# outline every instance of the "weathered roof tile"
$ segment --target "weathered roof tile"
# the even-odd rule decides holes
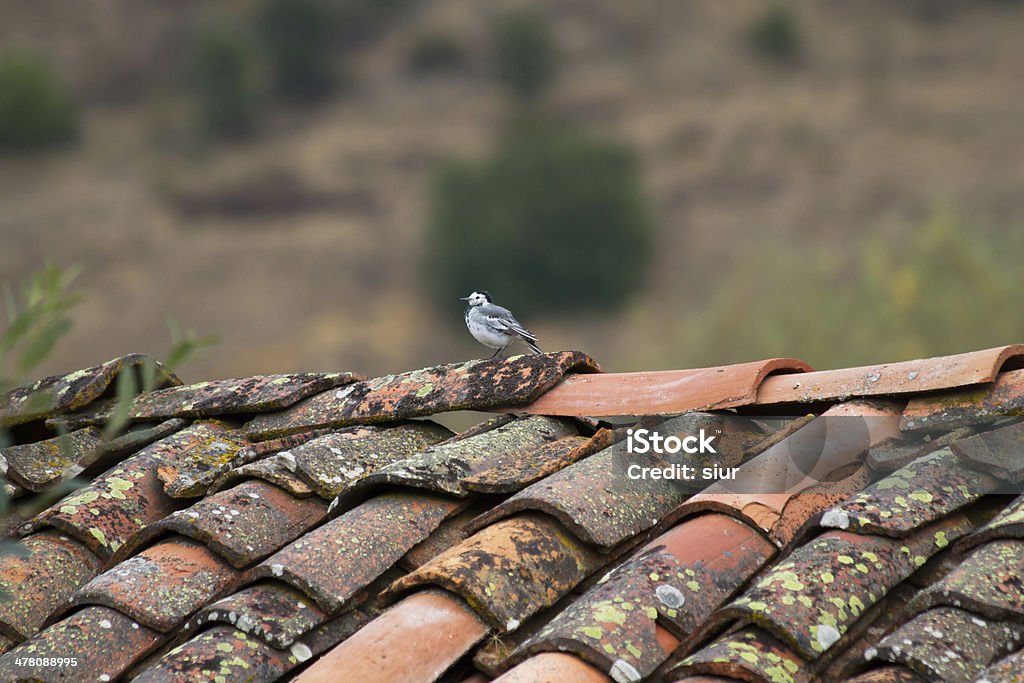
[[[822,519],[822,526],[849,530],[855,533],[879,534],[901,538],[928,524],[965,507],[996,487],[999,483],[993,477],[965,466],[948,447],[917,459],[870,486],[830,510]]]
[[[535,613],[552,605],[604,562],[600,556],[567,534],[554,520],[542,515],[525,514],[500,521],[480,531],[395,583],[388,592],[393,593],[432,583],[464,597],[498,633],[513,631]]]
[[[1013,540],[997,540],[984,545],[973,552],[949,574],[923,591],[914,601],[914,608],[919,611],[937,605],[949,605],[964,608],[990,619],[1013,619],[1024,620],[1024,587],[1021,583],[1021,577],[1024,573],[1024,542]]]
[[[119,564],[93,579],[74,594],[70,603],[75,606],[94,604],[112,607],[154,630],[166,633],[181,625],[189,615],[237,583],[239,574],[204,546],[189,539],[176,537],[162,542]]]
[[[10,552],[0,553],[0,589],[10,599],[0,599],[0,633],[16,641],[23,640],[37,631],[50,616],[74,591],[78,586],[87,581],[100,570],[100,562],[91,552],[77,542],[55,531],[50,530],[28,536],[19,542],[23,555]]]
[[[885,637],[870,654],[870,659],[903,664],[932,681],[960,681],[971,680],[993,661],[1015,649],[1024,637],[1024,626],[1011,622],[982,619],[970,612],[953,607],[941,607],[925,612]]]
[[[260,480],[250,480],[231,488],[206,497],[189,508],[178,511],[148,526],[138,534],[132,545],[138,547],[165,533],[177,533],[200,541],[237,568],[242,568],[269,555],[326,519],[326,503],[317,498],[298,499],[277,487]]]
[[[239,460],[240,453],[249,443],[242,432],[216,420],[193,423],[192,429],[197,436],[202,430],[202,436],[167,460],[158,464],[157,473],[166,493],[173,498],[190,498],[204,495],[215,479]]]
[[[119,374],[124,371],[140,369],[144,364],[154,369],[155,386],[180,385],[181,381],[172,373],[166,370],[161,363],[141,354],[131,354],[91,367],[61,375],[53,375],[26,386],[20,387],[0,396],[0,426],[10,426],[24,423],[50,415],[76,410],[95,400],[105,393]]]
[[[198,612],[192,620],[198,626],[217,621],[229,623],[240,630],[278,649],[287,649],[301,636],[323,623],[327,615],[300,592],[289,586],[276,582],[263,581],[210,604]]]
[[[524,644],[512,661],[521,660],[525,655],[554,650],[573,652],[603,671],[611,671],[618,661],[628,664],[644,678],[668,657],[656,637],[659,623],[681,638],[694,633],[708,616],[729,597],[775,553],[775,547],[746,525],[724,515],[711,514],[692,519],[650,544],[648,549],[627,561],[601,579],[598,585],[576,600]]]
[[[1018,484],[1024,481],[1024,449],[1021,444],[1024,440],[1024,420],[1010,425],[987,431],[956,442],[950,445],[954,452],[972,466],[991,473],[1000,478]]]
[[[5,458],[8,464],[7,476],[13,481],[31,491],[40,491],[64,478],[64,473],[95,450],[102,442],[102,433],[98,428],[90,427],[42,441],[8,447],[0,450],[0,454]]]
[[[117,611],[108,607],[94,606],[88,607],[49,627],[24,643],[0,657],[0,679],[7,681],[43,681],[64,680],[87,681],[114,681],[160,642],[160,635]]]
[[[77,538],[105,561],[110,560],[115,553],[146,526],[170,514],[179,506],[166,495],[157,475],[157,468],[177,458],[180,454],[220,438],[223,428],[208,422],[195,424],[149,446],[97,478],[93,482],[58,502],[18,529],[23,534],[48,526],[56,527]]]
[[[366,498],[371,491],[390,485],[419,488],[465,498],[470,492],[465,480],[476,475],[503,471],[510,480],[507,486],[514,490],[516,478],[523,467],[513,464],[519,461],[536,461],[547,455],[548,462],[561,460],[564,455],[577,448],[580,444],[572,440],[556,450],[544,449],[546,445],[577,435],[576,427],[571,421],[544,417],[533,416],[510,422],[494,429],[463,439],[455,439],[429,447],[409,457],[398,459],[364,474],[362,464],[356,463],[361,473],[351,477],[341,485],[342,490],[332,507],[332,515],[350,506],[352,502]]]
[[[213,681],[236,681],[267,682],[276,680],[300,662],[298,655],[308,658],[304,650],[297,648],[297,652],[279,650],[229,625],[217,625],[172,650],[151,667],[144,670],[133,680],[139,683],[191,683],[196,680]]]
[[[276,578],[300,589],[329,614],[333,614],[413,547],[429,535],[445,518],[459,510],[462,504],[449,498],[428,494],[398,492],[373,498],[295,541],[264,561],[249,572],[249,578]]]
[[[926,562],[929,557],[971,529],[965,518],[959,515],[925,528],[903,540],[832,531],[795,550],[788,559],[769,570],[746,592],[716,614],[713,621],[720,623],[733,619],[755,623],[767,629],[808,660],[815,659],[832,646],[863,613],[897,584]]]
[[[962,427],[990,423],[998,417],[1009,415],[1020,415],[1024,408],[1024,370],[1013,370],[1000,373],[993,383],[968,389],[914,397],[908,402],[901,419],[901,430],[907,431],[924,430],[950,430]]]
[[[597,372],[601,370],[593,360],[580,352],[568,351],[548,354],[515,357],[503,360],[479,360],[433,367],[360,382],[339,390],[331,390],[305,400],[280,413],[257,416],[247,426],[250,435],[256,438],[270,438],[308,427],[338,427],[358,423],[384,422],[456,410],[482,410],[530,403],[570,372]]]
[[[715,675],[750,681],[770,681],[774,683],[804,683],[811,680],[811,674],[802,658],[783,643],[762,629],[750,626],[723,636],[689,656],[669,672],[668,680],[680,680],[687,676],[703,674]]]

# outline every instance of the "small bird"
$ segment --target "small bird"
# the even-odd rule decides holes
[[[543,353],[536,343],[539,339],[523,327],[508,309],[493,304],[490,294],[485,291],[475,291],[468,296],[460,299],[469,303],[465,313],[465,320],[468,330],[476,340],[489,348],[497,349],[490,358],[494,358],[517,339],[521,340],[536,354]]]

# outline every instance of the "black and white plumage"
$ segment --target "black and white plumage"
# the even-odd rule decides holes
[[[496,356],[517,339],[522,341],[536,354],[543,353],[537,345],[538,338],[522,326],[508,309],[493,304],[491,297],[486,291],[475,291],[467,297],[460,299],[469,303],[465,313],[465,319],[468,330],[476,340],[489,348],[496,349],[491,358]]]

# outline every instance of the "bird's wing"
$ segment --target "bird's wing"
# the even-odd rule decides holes
[[[537,342],[537,337],[524,328],[515,318],[508,309],[491,304],[481,307],[481,312],[484,316],[489,326],[500,332],[511,333],[531,342]]]

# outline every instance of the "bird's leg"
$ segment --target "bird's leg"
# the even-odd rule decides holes
[[[503,348],[498,348],[495,352],[489,359],[495,359],[503,350]]]

